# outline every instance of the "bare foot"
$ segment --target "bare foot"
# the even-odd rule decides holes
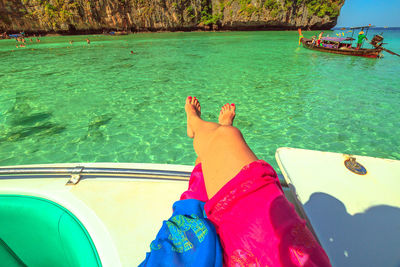
[[[190,95],[186,100],[185,109],[187,116],[187,133],[188,137],[193,138],[194,138],[194,133],[190,126],[190,119],[194,116],[200,117],[201,113],[201,109],[200,104],[196,97],[193,97],[193,99]]]
[[[219,119],[218,121],[220,125],[228,126],[232,126],[234,118],[235,118],[235,111],[236,107],[235,104],[232,103],[231,105],[228,103],[223,106],[222,107],[220,112]]]

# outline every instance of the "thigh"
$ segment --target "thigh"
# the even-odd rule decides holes
[[[198,155],[201,157],[204,177],[207,193],[210,198],[242,169],[242,167],[252,162],[257,160],[257,158],[246,143],[241,133],[237,128],[230,126],[220,126],[210,138],[201,155]]]

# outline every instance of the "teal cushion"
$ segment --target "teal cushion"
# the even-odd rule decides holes
[[[0,262],[2,266],[13,267],[19,267],[26,266],[19,258],[9,247],[1,238],[0,241]]]
[[[21,260],[26,266],[38,266],[42,267],[53,266],[102,266],[96,249],[93,242],[88,233],[80,221],[71,213],[60,205],[46,199],[28,196],[16,195],[0,195],[0,236],[4,244],[2,249],[0,244],[0,262],[10,261],[13,259],[21,264]]]

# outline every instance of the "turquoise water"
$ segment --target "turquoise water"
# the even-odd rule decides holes
[[[190,139],[186,137],[186,123],[184,109],[185,96],[198,96],[202,106],[203,118],[217,122],[220,107],[227,102],[237,104],[237,115],[234,124],[242,130],[246,140],[257,155],[277,167],[274,157],[275,149],[284,146],[356,154],[395,159],[400,159],[400,78],[400,58],[387,54],[380,60],[337,55],[311,51],[298,46],[298,32],[194,32],[190,33],[147,33],[124,36],[89,36],[91,44],[87,46],[84,36],[43,37],[41,43],[28,44],[27,48],[15,48],[14,40],[0,40],[0,165],[71,162],[129,162],[193,164],[195,157]],[[400,31],[385,31],[387,48],[400,53]],[[310,37],[318,32],[304,32],[305,37]],[[68,40],[74,40],[72,47]]]

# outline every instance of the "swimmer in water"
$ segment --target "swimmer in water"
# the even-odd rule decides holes
[[[87,38],[86,40],[88,45],[90,45],[90,40]]]
[[[72,46],[73,42],[72,39],[71,41],[70,39],[69,44],[71,44]]]

